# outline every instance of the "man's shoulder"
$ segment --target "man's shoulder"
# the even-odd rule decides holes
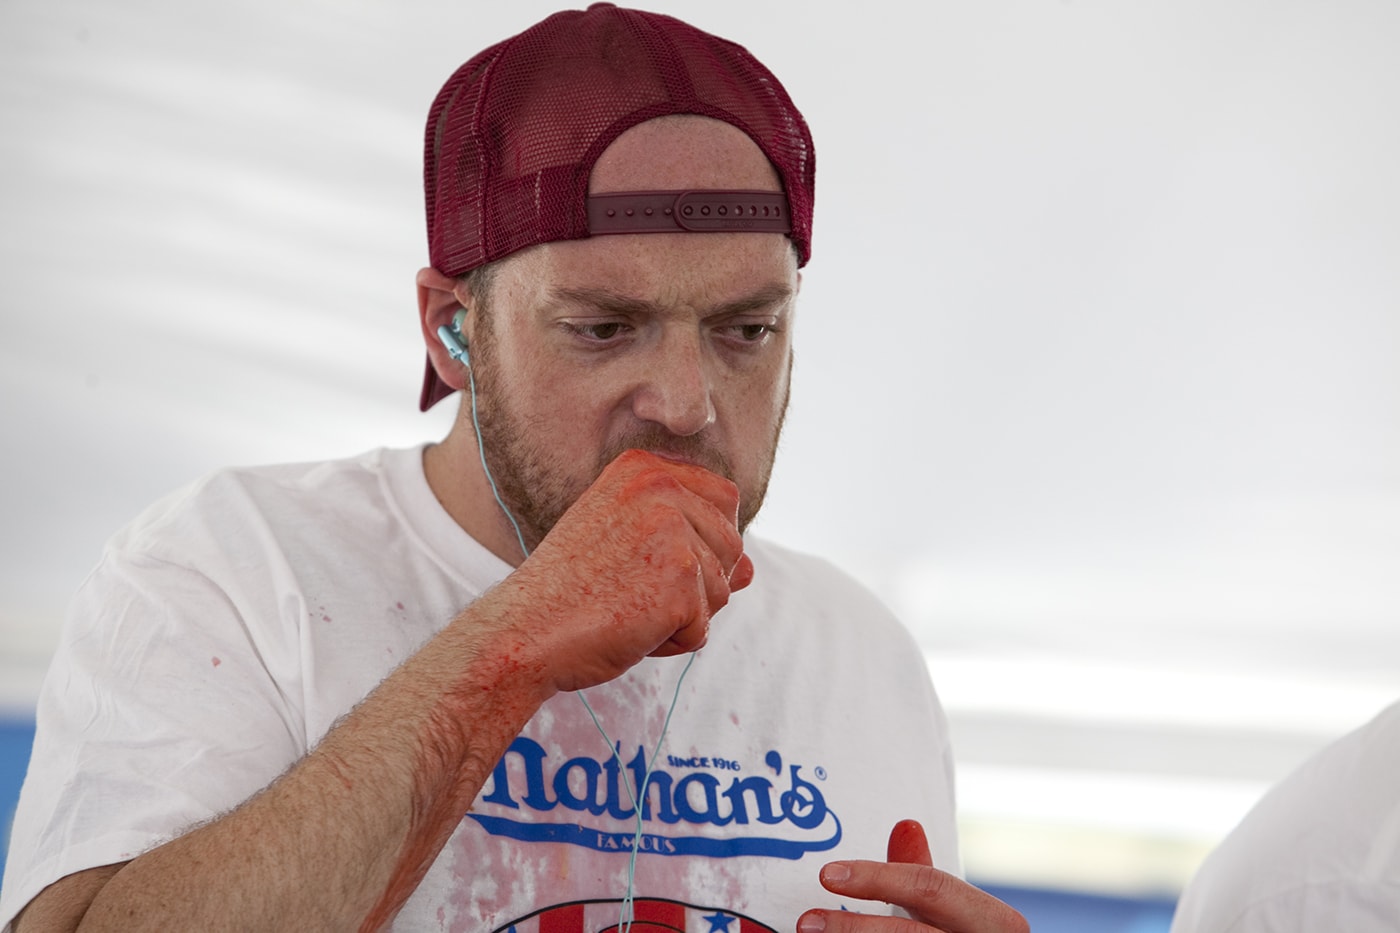
[[[205,534],[227,535],[242,524],[295,523],[310,516],[323,525],[343,514],[349,522],[357,514],[383,509],[382,478],[386,469],[412,452],[380,448],[347,458],[227,467],[212,471],[175,489],[153,502],[112,538],[111,545],[123,548],[142,548],[153,542]]]
[[[829,559],[811,552],[804,551],[760,536],[750,534],[745,536],[745,551],[755,563],[756,581],[760,579],[758,572],[762,570],[783,580],[806,580],[817,586],[849,587],[870,592],[852,576]]]

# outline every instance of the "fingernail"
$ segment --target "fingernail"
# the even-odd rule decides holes
[[[822,880],[838,883],[849,880],[851,876],[851,871],[848,865],[840,863],[830,863],[822,869]]]
[[[809,913],[800,918],[797,927],[799,933],[822,933],[826,926],[824,914],[816,913]]]

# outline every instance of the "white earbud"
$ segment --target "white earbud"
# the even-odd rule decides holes
[[[451,356],[465,365],[470,367],[470,361],[466,341],[461,329],[467,313],[464,308],[458,310],[454,315],[451,327],[444,325],[437,328],[437,336]]]

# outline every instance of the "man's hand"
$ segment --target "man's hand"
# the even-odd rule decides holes
[[[525,562],[482,601],[494,604],[501,620],[522,638],[522,647],[543,665],[546,682],[559,691],[584,688],[614,679],[646,656],[666,656],[697,650],[706,640],[710,618],[752,579],[753,569],[737,527],[738,492],[734,484],[704,468],[629,449],[612,462],[568,510]]]
[[[952,875],[934,868],[924,831],[918,822],[906,819],[894,827],[888,844],[888,862],[850,861],[828,863],[821,872],[821,882],[827,890],[846,897],[882,901],[904,908],[913,918],[879,917],[844,911],[812,910],[804,913],[797,923],[798,933],[952,933],[1029,933],[1029,924],[1017,911],[994,897]]]

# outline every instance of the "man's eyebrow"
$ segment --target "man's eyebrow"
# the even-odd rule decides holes
[[[550,297],[555,302],[587,305],[605,312],[621,314],[655,314],[665,309],[652,302],[626,296],[604,288],[583,287],[579,288],[560,287],[551,290]],[[794,289],[786,283],[776,283],[761,288],[746,296],[705,310],[705,316],[715,316],[740,314],[787,304],[794,297]]]

